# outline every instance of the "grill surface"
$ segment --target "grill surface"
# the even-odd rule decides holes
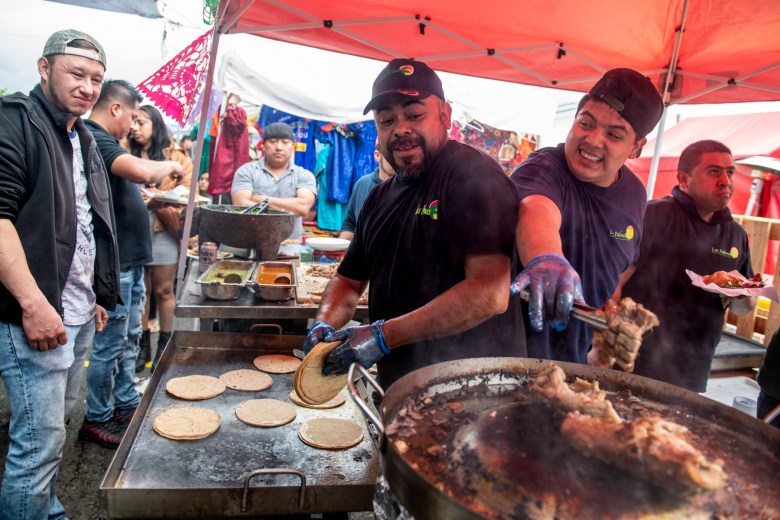
[[[257,398],[274,398],[288,403],[293,374],[274,375],[272,388],[259,392],[242,392],[230,389],[213,399],[190,402],[171,397],[165,391],[165,384],[170,378],[196,374],[218,376],[230,370],[252,367],[252,361],[258,354],[289,353],[302,344],[303,338],[295,336],[272,336],[176,331],[169,344],[101,486],[104,510],[109,518],[218,517],[370,510],[374,484],[379,468],[379,460],[374,441],[366,428],[363,441],[351,449],[340,451],[319,450],[303,444],[297,436],[297,429],[307,418],[334,417],[350,419],[366,427],[365,419],[350,399],[341,407],[330,410],[312,410],[296,406],[297,416],[293,422],[277,428],[260,428],[247,425],[236,418],[235,407],[242,401]],[[223,420],[219,430],[208,438],[195,441],[172,441],[155,434],[151,424],[157,415],[168,408],[200,406],[217,411]],[[306,489],[300,510],[301,479],[294,475],[261,475],[251,480],[246,502],[246,511],[242,511],[244,479],[255,469],[298,469],[305,475]]]

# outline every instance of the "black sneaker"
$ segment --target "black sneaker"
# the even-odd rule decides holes
[[[116,449],[120,443],[124,431],[124,427],[113,420],[101,422],[95,421],[89,421],[85,418],[78,433],[78,440],[86,442],[93,442],[105,448],[112,449]]]
[[[135,412],[137,407],[133,407],[131,408],[115,408],[113,415],[112,420],[118,424],[126,428],[130,422]]]

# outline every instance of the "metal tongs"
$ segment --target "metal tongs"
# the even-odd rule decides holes
[[[570,316],[585,323],[594,329],[600,331],[604,330],[608,328],[606,314],[601,310],[576,301],[573,304]],[[525,290],[522,290],[519,295],[523,300],[528,301],[529,299],[529,292]]]
[[[241,211],[240,210],[240,214],[245,214],[249,213],[258,207],[259,209],[256,214],[261,214],[267,209],[270,201],[266,198],[250,206]]]

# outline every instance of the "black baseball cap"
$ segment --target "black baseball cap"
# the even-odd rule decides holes
[[[443,100],[445,99],[441,80],[433,70],[424,63],[410,59],[403,59],[399,58],[389,62],[374,81],[372,89],[372,98],[363,111],[364,115],[374,108],[379,98],[387,94],[400,94],[410,97],[422,99],[434,94]]]
[[[608,71],[591,89],[589,94],[606,103],[619,113],[633,128],[638,138],[643,138],[655,127],[662,115],[664,108],[662,98],[649,78],[634,70],[626,68],[616,68]]]

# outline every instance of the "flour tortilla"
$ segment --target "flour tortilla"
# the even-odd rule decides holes
[[[153,422],[153,428],[155,432],[164,437],[175,440],[193,440],[205,438],[217,431],[221,423],[221,417],[217,412],[205,408],[195,407],[170,408],[158,415]]]
[[[347,383],[347,374],[339,375],[323,376],[322,369],[326,356],[338,346],[341,342],[318,343],[306,356],[296,371],[293,381],[295,390],[301,400],[308,404],[317,405],[325,403],[336,397],[345,387]]]
[[[235,390],[248,391],[261,391],[270,387],[273,382],[272,377],[261,371],[250,369],[240,369],[227,372],[222,374],[219,378],[227,387]]]
[[[346,449],[354,446],[360,443],[363,438],[363,430],[360,425],[349,420],[332,418],[315,418],[303,423],[298,430],[298,437],[306,444],[316,448],[336,450]]]
[[[191,375],[172,379],[167,382],[166,387],[166,391],[175,397],[186,400],[200,400],[212,398],[222,394],[226,388],[226,384],[219,379],[214,377],[201,375]]]
[[[342,391],[337,394],[333,399],[321,404],[308,404],[299,397],[294,389],[290,392],[289,399],[295,404],[306,408],[317,409],[324,409],[337,408],[345,403],[347,397],[346,392]]]
[[[267,427],[274,427],[286,424],[294,420],[297,414],[295,408],[290,404],[280,401],[272,399],[255,399],[242,402],[236,408],[236,415],[241,421],[254,426]]]
[[[262,355],[264,356],[259,356],[254,359],[254,366],[261,371],[276,374],[282,374],[293,373],[297,369],[301,362],[298,358],[287,355]]]

